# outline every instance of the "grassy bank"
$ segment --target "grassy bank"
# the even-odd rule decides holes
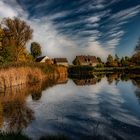
[[[43,64],[37,63],[13,63],[5,65],[0,66],[0,89],[6,89],[4,88],[15,86],[24,84],[29,83],[36,83],[40,81],[46,80],[48,78],[52,79],[50,78],[58,77],[61,75],[59,74],[67,75],[67,68],[62,66],[50,65]]]
[[[68,71],[70,75],[73,74],[75,75],[82,74],[82,75],[87,74],[103,73],[112,73],[116,72],[125,73],[131,73],[140,74],[140,66],[126,67],[104,67],[100,68],[89,66],[70,66]]]

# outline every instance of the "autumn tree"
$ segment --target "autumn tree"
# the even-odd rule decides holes
[[[138,52],[134,54],[131,58],[131,62],[136,65],[140,65],[140,52]]]
[[[114,63],[118,66],[122,65],[120,63],[120,59],[116,53],[115,55],[115,59],[114,60],[115,62]]]
[[[31,55],[35,58],[36,58],[42,54],[41,48],[40,44],[36,42],[32,42],[31,45],[30,52],[31,50]]]
[[[102,63],[102,61],[100,57],[97,57],[97,61],[100,63]]]
[[[111,67],[113,62],[113,57],[110,53],[107,58],[106,66]]]
[[[122,57],[120,61],[120,65],[124,67],[129,66],[130,66],[131,62],[131,59],[127,56],[123,57]]]
[[[11,35],[10,39],[12,39],[8,42],[8,46],[13,47],[15,47],[15,61],[19,61],[21,56],[26,53],[26,49],[25,46],[26,44],[32,37],[33,30],[30,27],[25,21],[21,20],[18,18],[10,19],[12,18],[5,18],[4,20],[3,18],[2,24],[4,25],[5,29],[4,28],[5,33],[5,37],[9,35],[9,34]],[[7,39],[9,39],[8,37]]]
[[[140,38],[139,38],[135,48],[135,52],[139,52],[140,50]]]
[[[115,55],[115,61],[119,62],[120,60],[120,59],[116,53]]]
[[[104,67],[104,63],[103,63],[101,58],[99,57],[97,57],[97,59],[98,63],[96,67],[100,67],[98,68]]]
[[[119,65],[119,59],[117,55],[115,56],[115,60],[111,54],[109,54],[107,58],[106,66],[109,67],[118,67]]]
[[[136,65],[140,65],[140,37],[137,43],[135,48],[135,52],[133,56],[131,58],[131,62]]]
[[[0,26],[0,50],[2,47],[2,41],[4,34],[2,27],[1,29],[1,24]]]

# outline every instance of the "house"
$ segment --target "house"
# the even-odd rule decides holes
[[[36,58],[36,62],[44,63],[49,64],[53,64],[53,61],[47,56],[44,56]]]
[[[68,61],[67,58],[54,58],[54,60],[53,58],[54,64],[58,65],[62,65],[68,67],[69,63],[68,65]]]
[[[95,66],[98,64],[99,64],[99,63],[96,57],[95,56],[91,56],[87,55],[89,56],[81,55],[80,56],[76,56],[76,57],[73,62],[74,65],[80,65],[84,66],[88,65]]]

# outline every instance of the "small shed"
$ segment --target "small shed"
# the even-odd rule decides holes
[[[53,61],[47,56],[41,56],[43,57],[38,57],[36,60],[36,62],[44,63],[49,64],[53,64]]]
[[[68,67],[69,63],[68,65],[68,61],[67,58],[54,58],[54,64],[58,65],[62,65]]]

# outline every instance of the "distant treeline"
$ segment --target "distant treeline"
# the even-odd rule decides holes
[[[87,75],[85,76],[89,75],[93,75],[97,73],[115,73],[113,72],[128,74],[132,73],[139,74],[140,74],[140,66],[135,66],[127,67],[129,66],[125,67],[101,67],[103,68],[88,66],[70,66],[68,69],[69,77],[72,77],[74,75],[83,75],[81,76]]]

